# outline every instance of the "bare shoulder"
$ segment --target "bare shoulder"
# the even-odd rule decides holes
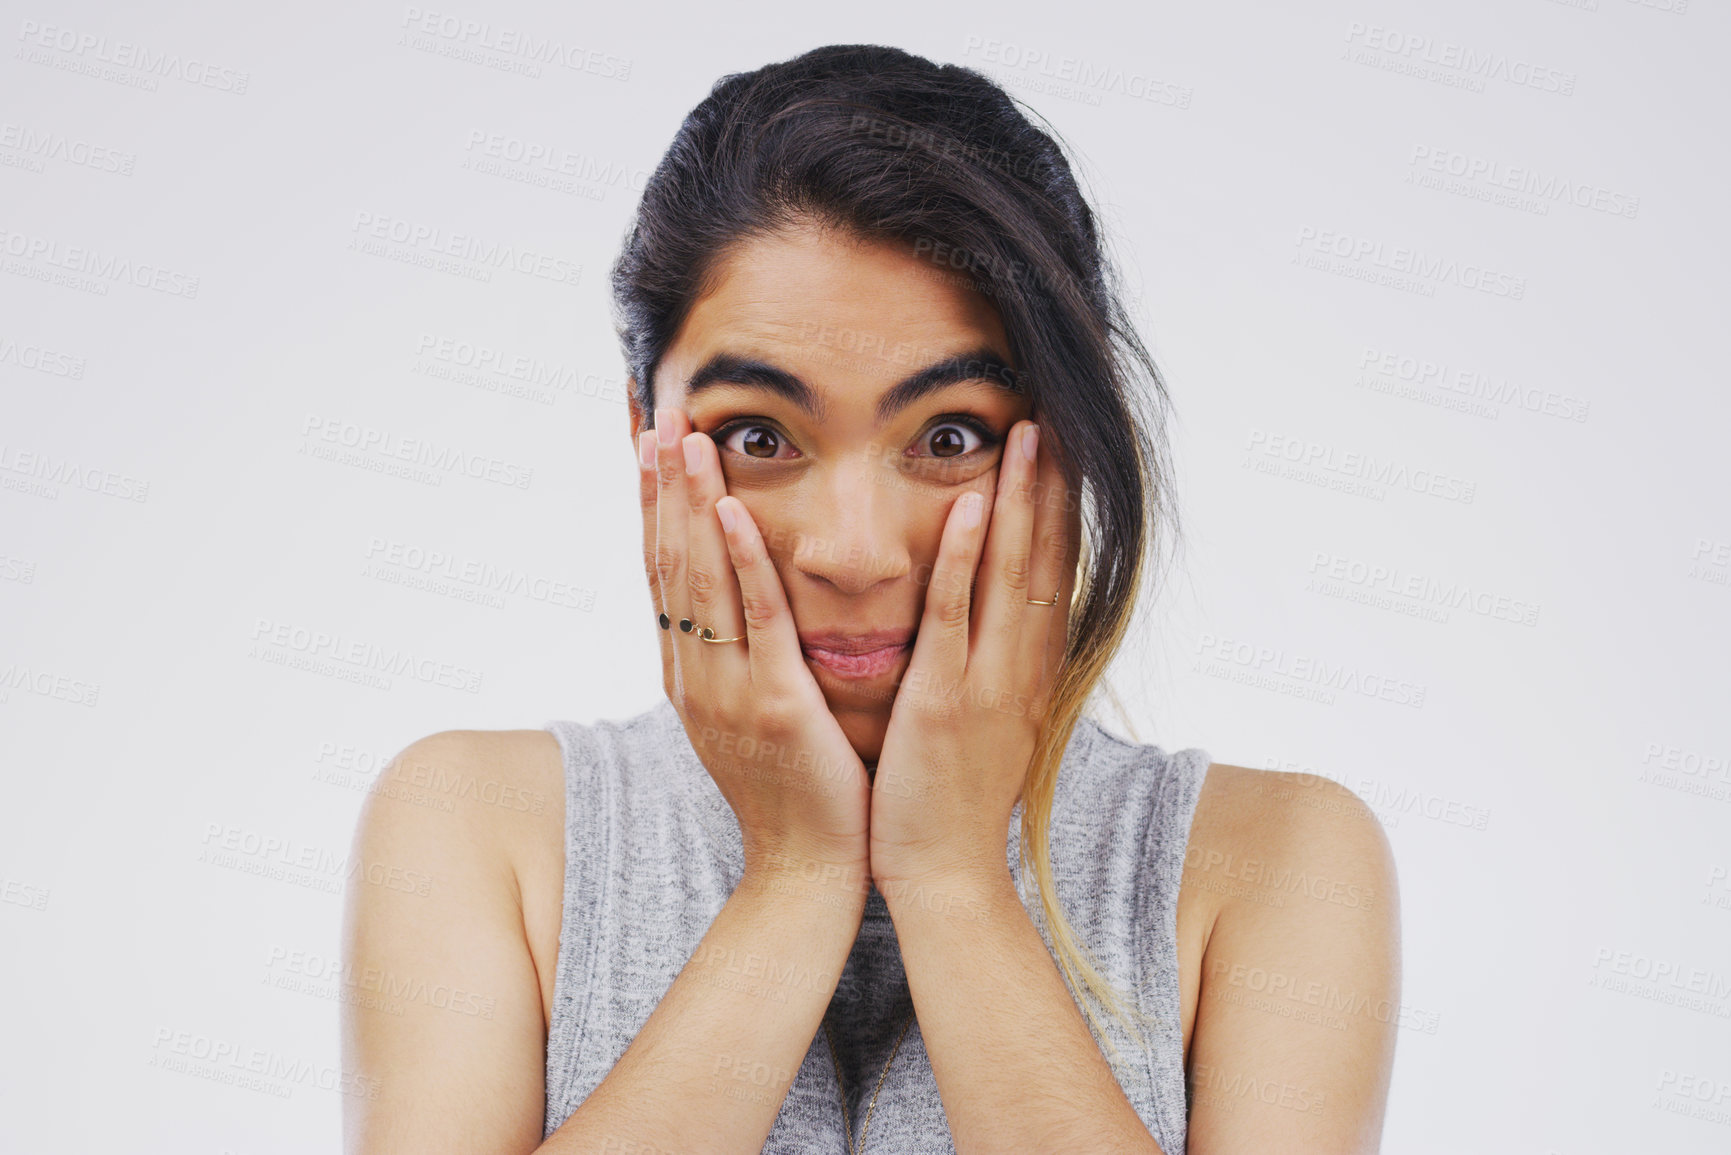
[[[1394,880],[1393,854],[1382,825],[1361,798],[1344,784],[1320,775],[1263,770],[1213,762],[1199,793],[1192,840],[1220,852],[1235,849],[1242,853],[1263,853],[1302,859],[1315,865],[1337,865],[1362,874],[1383,874],[1390,885]]]
[[[1347,786],[1323,776],[1264,770],[1214,762],[1210,766],[1199,794],[1184,863],[1184,883],[1208,898],[1210,937],[1221,916],[1257,919],[1277,910],[1315,913],[1315,901],[1349,911],[1369,912],[1380,906],[1393,909],[1398,900],[1397,873],[1392,849],[1383,827],[1363,800]]]
[[[1201,964],[1199,1003],[1188,1074],[1193,1094],[1190,1149],[1197,1155],[1262,1147],[1300,1135],[1308,1144],[1352,1152],[1377,1150],[1393,1059],[1400,992],[1399,908],[1394,857],[1382,825],[1352,789],[1325,777],[1213,764],[1201,789],[1184,867],[1184,884],[1206,896],[1213,913]]]
[[[446,730],[423,737],[406,746],[382,776],[374,794],[418,804],[449,813],[461,811],[470,819],[509,811],[540,813],[552,798],[563,794],[561,753],[556,739],[548,730]]]
[[[565,794],[563,756],[556,737],[542,729],[513,730],[448,730],[428,735],[406,746],[380,777],[366,805],[371,810],[385,805],[394,815],[363,816],[363,820],[410,840],[421,839],[450,848],[455,840],[471,852],[459,860],[479,881],[491,874],[507,887],[535,966],[545,1006],[551,1007],[565,868]]]
[[[525,882],[533,883],[548,867],[551,854],[562,851],[564,816],[563,764],[557,740],[545,730],[450,730],[433,733],[409,744],[382,770],[364,802],[356,833],[357,847],[370,844],[375,850],[421,851],[472,869],[497,872],[519,900]]]

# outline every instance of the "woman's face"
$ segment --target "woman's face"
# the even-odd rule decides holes
[[[908,665],[947,511],[969,489],[983,492],[989,519],[1004,436],[1031,412],[1026,396],[1008,386],[1013,365],[1000,319],[988,300],[906,249],[807,227],[744,242],[723,261],[715,289],[697,302],[656,372],[656,405],[684,410],[694,430],[714,436],[727,490],[748,508],[761,531],[786,593],[807,663],[841,727],[865,762],[877,761],[897,686]],[[907,645],[885,647],[875,633],[905,636]],[[646,420],[632,401],[632,442]],[[845,654],[876,644],[876,653]]]

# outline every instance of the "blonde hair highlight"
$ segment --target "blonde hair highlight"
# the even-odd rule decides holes
[[[1098,1003],[1140,1045],[1147,1045],[1141,1028],[1161,1025],[1162,1018],[1142,1011],[1135,998],[1127,998],[1101,971],[1087,947],[1076,934],[1058,900],[1049,833],[1061,760],[1096,688],[1111,692],[1105,673],[1136,622],[1148,554],[1147,548],[1137,555],[1129,584],[1132,596],[1113,606],[1102,627],[1087,633],[1075,628],[1076,618],[1070,616],[1064,656],[1024,782],[1020,828],[1020,859],[1025,873],[1032,873],[1040,897],[1039,907],[1056,964],[1097,1041],[1104,1046],[1114,1066],[1122,1057],[1092,1003]],[[1162,544],[1154,534],[1166,509],[1163,461],[1151,463],[1139,454],[1138,480],[1147,499],[1142,504],[1145,547]],[[1094,574],[1085,518],[1071,607],[1081,606],[1090,597]],[[1163,446],[1164,438],[1157,433],[1153,443]]]

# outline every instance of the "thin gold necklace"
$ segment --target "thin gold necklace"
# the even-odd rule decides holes
[[[844,1137],[849,1155],[863,1155],[865,1140],[871,1116],[875,1103],[891,1064],[913,1019],[914,1010],[910,1007],[894,1046],[878,1080],[863,1120],[859,1148],[855,1148],[852,1141],[850,1120],[844,1090],[841,1085],[841,1072],[832,1032],[827,1019],[822,1022],[837,1077],[838,1088],[843,1111]]]

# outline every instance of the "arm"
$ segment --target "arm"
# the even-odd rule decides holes
[[[1271,1153],[1371,1153],[1378,1150],[1396,1043],[1400,999],[1399,912],[1393,856],[1380,823],[1351,791],[1327,779],[1215,765],[1210,776],[1222,779],[1217,799],[1197,815],[1185,875],[1228,884],[1202,959],[1199,1002],[1189,1058],[1190,1109],[1188,1148],[1192,1155],[1212,1155],[1249,1150]]]
[[[689,961],[617,1064],[584,1103],[543,1143],[545,1034],[539,978],[526,939],[511,842],[524,842],[523,814],[499,814],[462,797],[450,813],[377,791],[366,801],[357,830],[344,931],[345,974],[358,988],[342,1006],[344,1066],[360,1093],[345,1098],[345,1149],[353,1155],[689,1150],[760,1151],[827,1006],[864,912],[863,879],[817,885],[801,878],[803,862],[784,858],[754,860]],[[451,731],[420,740],[394,761],[452,774],[528,774],[507,735]],[[366,1006],[368,988],[377,1001],[382,989],[463,992],[462,1006],[483,1006],[492,1016],[456,1012],[457,997],[406,997],[396,1006]],[[735,969],[754,955],[767,960],[761,980],[742,982]],[[367,879],[431,880],[424,893],[371,883]],[[562,805],[552,820],[563,831]]]
[[[361,1093],[344,1097],[344,1150],[352,1155],[410,1152],[527,1152],[540,1143],[543,1096],[543,1012],[537,971],[525,939],[519,881],[504,844],[507,834],[527,842],[563,837],[563,806],[551,804],[543,815],[503,814],[468,795],[430,798],[409,784],[475,775],[524,784],[528,769],[523,736],[453,730],[412,743],[383,770],[363,806],[351,846],[343,928],[342,1058],[345,1073]]]
[[[609,1075],[540,1149],[547,1155],[587,1152],[761,1151],[796,1074],[818,1030],[860,926],[865,900],[858,887],[820,886],[804,881],[797,869],[750,867],[681,973]],[[753,957],[764,960],[762,979],[743,982],[727,965]]]
[[[892,882],[884,893],[895,925],[924,1040],[957,1151],[1121,1151],[1159,1155],[1160,1149],[1126,1098],[1015,889],[1007,864],[1000,859],[996,869],[914,882]]]

